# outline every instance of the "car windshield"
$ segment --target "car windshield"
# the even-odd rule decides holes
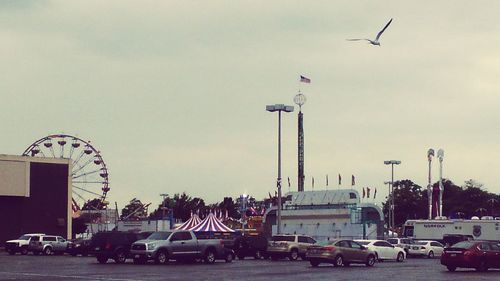
[[[463,241],[458,243],[457,243],[452,246],[454,248],[464,249],[468,249],[472,247],[475,243],[468,241]]]
[[[272,239],[272,241],[286,241],[291,242],[295,241],[295,237],[293,236],[273,236]]]
[[[165,240],[170,236],[172,232],[155,232],[146,238],[149,240]]]
[[[363,245],[367,245],[371,242],[367,241],[354,241],[357,242],[359,244]]]
[[[336,241],[320,241],[315,244],[315,245],[320,246],[324,246],[331,245]]]
[[[428,243],[429,242],[421,241],[417,241],[412,244],[419,245],[427,245]]]
[[[22,235],[22,236],[17,239],[19,240],[29,240],[31,236],[27,235]]]

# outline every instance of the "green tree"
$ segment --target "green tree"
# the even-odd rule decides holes
[[[139,200],[135,198],[133,198],[122,210],[121,215],[121,219],[124,220],[137,220],[145,218],[147,215],[147,210],[145,205]]]

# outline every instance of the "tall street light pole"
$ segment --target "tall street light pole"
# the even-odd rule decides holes
[[[266,105],[266,110],[270,112],[278,112],[278,174],[277,181],[278,197],[277,220],[277,234],[281,234],[281,111],[288,112],[293,112],[294,108],[293,106],[289,106],[282,104],[276,104],[274,105]]]
[[[390,219],[389,224],[389,228],[390,228],[395,226],[395,222],[394,215],[395,214],[394,209],[394,165],[398,165],[402,162],[398,160],[388,160],[383,162],[386,165],[391,165],[391,178],[390,197],[390,202],[389,215]]]
[[[432,218],[432,202],[433,202],[431,178],[431,168],[432,158],[434,155],[434,151],[431,147],[428,151],[427,155],[428,159],[428,169],[429,167],[428,174],[428,184],[427,188],[428,196],[428,206],[429,210],[428,219],[431,220]]]
[[[440,163],[440,172],[439,177],[440,175],[439,186],[439,210],[438,216],[441,217],[442,215],[442,208],[443,202],[442,200],[444,191],[443,180],[443,165],[444,151],[443,149],[439,149],[437,153],[437,156]]]

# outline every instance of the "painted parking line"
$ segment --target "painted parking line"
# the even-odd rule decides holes
[[[134,279],[123,279],[119,278],[101,277],[93,276],[95,277],[86,276],[64,275],[43,274],[37,273],[31,273],[9,272],[1,272],[0,270],[0,274],[10,275],[15,277],[20,276],[26,276],[50,278],[54,278],[73,279],[96,280],[101,280],[122,281],[140,281],[142,280]],[[46,279],[49,280],[51,279]]]

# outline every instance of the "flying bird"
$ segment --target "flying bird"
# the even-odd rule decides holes
[[[390,20],[385,26],[377,35],[375,39],[376,40],[366,39],[346,39],[349,41],[356,41],[365,40],[369,42],[370,44],[380,46],[380,44],[379,40],[381,36],[383,33],[391,23],[393,19],[391,18]]]

